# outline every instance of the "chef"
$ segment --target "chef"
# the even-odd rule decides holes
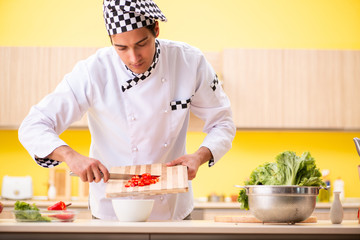
[[[112,208],[111,200],[105,197],[105,185],[109,178],[108,169],[114,166],[166,163],[170,166],[182,164],[188,167],[189,191],[185,193],[149,196],[156,200],[149,220],[183,220],[193,211],[193,198],[191,181],[196,175],[199,166],[206,163],[211,167],[229,150],[236,131],[232,118],[229,101],[223,90],[215,72],[199,50],[185,43],[158,39],[159,31],[158,21],[166,21],[165,17],[156,4],[149,0],[105,0],[102,5],[106,28],[113,46],[100,49],[92,56],[76,64],[73,70],[67,74],[53,92],[40,101],[37,105],[33,106],[19,128],[19,140],[40,166],[50,168],[64,161],[73,172],[80,176],[81,180],[90,182],[89,205],[93,216],[100,219],[115,220],[116,216]],[[91,142],[89,157],[82,155],[74,150],[58,137],[74,122],[81,119],[87,113]],[[203,132],[208,133],[196,152],[186,154],[186,137],[190,111],[205,121]]]

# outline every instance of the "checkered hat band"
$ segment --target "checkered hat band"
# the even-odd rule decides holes
[[[155,3],[150,0],[104,0],[103,8],[103,12],[105,21],[106,28],[109,35],[111,35],[133,30],[153,24],[157,20],[166,21],[165,17]]]
[[[181,100],[181,101],[179,100],[170,102],[170,105],[172,111],[177,110],[189,108],[189,106],[191,102],[191,98],[190,98],[186,100]]]
[[[136,85],[141,81],[145,80],[147,77],[151,75],[151,71],[155,68],[159,60],[160,50],[159,44],[160,46],[160,44],[158,40],[155,40],[155,47],[156,47],[154,59],[152,63],[147,71],[141,74],[137,74],[133,73],[125,64],[126,69],[129,70],[134,77],[134,78],[127,81],[126,82],[123,86],[122,84],[122,91],[124,92],[129,89]]]
[[[151,0],[119,0],[114,2],[116,6],[116,2],[120,2],[119,3],[118,5],[121,10],[121,7],[124,12],[135,12],[145,16],[149,18],[160,19],[158,20],[166,21],[166,19],[156,4]]]
[[[106,28],[108,32],[109,35],[112,35],[120,33],[129,31],[147,26],[152,25],[155,21],[151,19],[145,17],[141,15],[137,15],[133,13],[126,13],[120,16],[110,16],[106,18],[105,19]]]

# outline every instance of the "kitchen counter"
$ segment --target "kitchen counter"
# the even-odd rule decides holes
[[[126,222],[95,220],[77,220],[73,222],[57,223],[25,223],[17,222],[13,219],[0,219],[0,239],[60,239],[68,237],[88,240],[101,238],[106,239],[152,239],[150,240],[170,239],[240,239],[305,239],[309,240],[314,239],[359,239],[360,235],[360,224],[356,221],[347,220],[340,224],[333,224],[329,221],[318,221],[318,223],[297,223],[293,225],[284,224],[240,223],[221,223],[212,221],[196,220],[189,221],[141,222]]]
[[[199,209],[239,209],[239,202],[200,202],[194,201],[194,208]],[[43,201],[45,200],[34,200],[30,199],[28,200],[20,200],[31,204],[35,203],[39,208],[46,208],[59,200],[48,201],[50,200]],[[343,208],[346,209],[351,209],[356,208],[356,209],[360,207],[360,198],[359,200],[348,202],[342,202]],[[72,203],[71,207],[73,208],[88,209],[88,201],[67,201]],[[330,209],[332,202],[325,203],[327,202],[316,202],[316,208],[321,209]],[[9,207],[13,208],[16,200],[8,200],[2,199],[0,200],[4,205],[4,207]]]
[[[88,202],[86,201],[71,201],[67,202],[66,200],[66,204],[71,202],[71,207],[69,208],[79,211],[79,218],[84,219],[91,219],[92,217],[91,213],[88,207]],[[3,204],[4,205],[4,209],[2,213],[0,215],[0,219],[10,218],[14,218],[12,211],[13,209],[14,211],[14,207],[16,200],[7,200],[1,199],[3,200],[0,200]],[[57,200],[50,201],[38,200],[34,200],[28,199],[30,200],[19,200],[31,204],[35,204],[38,208],[43,209],[47,209],[47,207],[52,205],[59,201]]]
[[[216,216],[227,215],[243,215],[250,214],[250,211],[240,210],[239,203],[235,202],[227,202],[229,203],[221,202],[203,202],[199,203],[195,202],[194,205],[194,210],[192,214],[193,219],[200,220],[213,220]],[[343,202],[342,204],[344,212],[344,220],[357,220],[357,214],[360,207],[360,200],[358,201],[354,202]],[[314,211],[312,215],[316,216],[318,220],[330,220],[330,212],[331,202],[326,203],[322,202],[317,202]]]
[[[194,204],[195,208],[204,209],[230,209],[239,209],[239,205],[240,206],[238,202],[195,202]],[[342,204],[344,209],[351,208],[359,208],[360,206],[360,200],[357,202],[343,202]],[[317,202],[316,204],[316,208],[323,209],[330,209],[332,202]]]
[[[194,210],[192,213],[192,219],[197,220],[213,220],[215,216],[232,215],[239,215],[250,214],[250,211],[241,210],[239,207],[239,203],[235,202],[194,202]],[[346,201],[342,203],[344,211],[344,220],[357,220],[357,213],[360,206],[360,199],[356,199],[351,201]],[[318,220],[329,220],[329,214],[331,205],[331,201],[330,203],[317,202],[313,215],[317,217]],[[88,201],[71,201],[72,204],[70,208],[75,209],[79,211],[79,218],[84,219],[91,219],[91,214],[88,208]],[[14,207],[16,201],[12,200],[6,200],[2,199],[1,201],[4,205],[4,212],[0,215],[0,219],[5,218],[13,218],[11,211]],[[46,208],[56,202],[56,200],[52,201],[34,200],[23,200],[26,202],[31,204],[35,203],[39,208]]]
[[[19,200],[31,204],[35,203],[38,208],[46,208],[51,205],[61,200],[51,200],[53,201],[47,200],[37,200],[30,199],[26,200]],[[64,202],[69,203],[71,202],[71,207],[74,208],[84,209],[88,209],[88,202],[86,201],[66,201]],[[9,207],[13,209],[13,208],[15,204],[16,200],[7,200],[1,199],[3,200],[0,200],[4,205],[4,207]]]

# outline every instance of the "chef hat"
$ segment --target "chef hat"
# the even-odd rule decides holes
[[[106,27],[109,35],[112,35],[132,30],[150,25],[152,25],[156,20],[167,21],[166,17],[162,13],[156,4],[151,0],[104,0],[103,5],[103,10],[105,22]]]

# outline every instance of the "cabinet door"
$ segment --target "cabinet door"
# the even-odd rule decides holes
[[[98,48],[62,47],[0,47],[0,128],[17,128],[28,113],[31,107],[38,102],[45,96],[55,89],[66,73],[70,72],[78,61],[86,58],[95,52]],[[204,54],[206,58],[214,68],[221,81],[222,63],[222,52],[208,52]],[[201,131],[204,124],[204,122],[191,113],[189,131]],[[87,120],[86,115],[81,120],[72,124],[72,127],[87,127]]]
[[[343,56],[343,86],[344,84],[343,91],[343,118],[344,124],[346,129],[360,129],[360,51],[344,51]]]
[[[89,56],[96,51],[96,48],[55,47],[0,47],[0,127],[17,128],[28,113],[31,107],[52,91],[63,78],[65,74],[71,71],[76,62]],[[86,116],[80,121],[76,122],[71,126],[86,126]]]
[[[240,128],[288,128],[311,129],[329,129],[360,128],[360,111],[350,102],[355,100],[355,93],[360,83],[359,51],[294,50],[229,49],[224,51],[223,75],[226,82],[226,91],[231,101],[236,126]]]

